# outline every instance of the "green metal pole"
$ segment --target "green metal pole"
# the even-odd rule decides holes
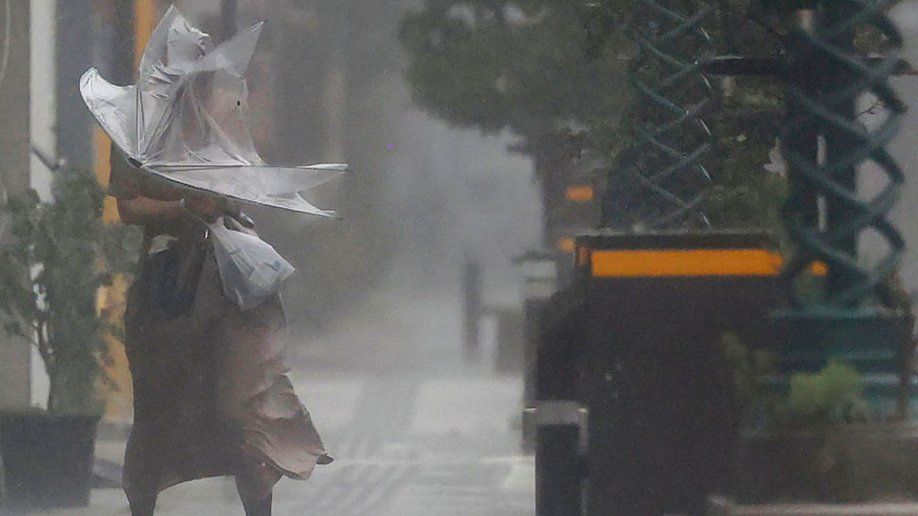
[[[905,177],[885,147],[895,136],[906,108],[887,81],[897,67],[897,52],[891,51],[881,59],[869,60],[856,54],[852,39],[856,28],[870,26],[884,36],[894,50],[902,46],[900,34],[885,14],[895,0],[864,2],[853,0],[831,0],[814,5],[797,3],[791,11],[795,32],[782,75],[788,80],[789,114],[781,135],[783,153],[790,166],[791,190],[782,215],[796,251],[784,272],[794,288],[795,309],[780,316],[789,326],[790,332],[783,349],[785,372],[815,371],[832,359],[842,359],[869,376],[867,388],[880,401],[887,401],[897,382],[881,378],[898,378],[897,320],[903,316],[877,300],[888,299],[885,280],[894,273],[905,246],[902,237],[888,218]],[[871,160],[888,178],[886,187],[877,195],[867,200],[857,196],[857,168]],[[874,95],[889,114],[877,128],[864,128],[856,118],[856,101],[866,94]],[[887,253],[872,267],[859,262],[857,246],[860,235],[869,230],[885,239]],[[824,287],[813,289],[811,266],[819,261],[829,267]],[[825,219],[816,225],[812,219],[812,202],[814,195],[825,200]],[[813,149],[813,133],[823,137],[826,145],[825,159],[819,159]]]
[[[641,49],[631,68],[631,81],[637,97],[630,114],[633,141],[618,157],[608,173],[607,189],[603,202],[601,226],[622,229],[640,229],[707,228],[709,224],[704,212],[704,198],[712,178],[702,163],[711,149],[711,133],[704,119],[716,107],[712,86],[700,69],[701,57],[709,50],[710,40],[702,24],[714,10],[704,2],[664,0],[640,0],[636,4],[632,21],[633,38]]]
[[[792,190],[784,211],[784,220],[797,251],[786,274],[794,280],[807,273],[813,261],[822,261],[830,268],[828,287],[814,298],[796,297],[800,305],[811,311],[834,311],[840,314],[863,309],[864,300],[883,289],[883,279],[894,271],[904,247],[902,237],[886,217],[894,203],[904,178],[899,167],[884,148],[894,137],[905,107],[887,83],[898,58],[893,54],[873,65],[853,55],[852,30],[866,20],[876,20],[877,29],[884,31],[892,43],[901,45],[901,38],[882,13],[894,0],[865,3],[848,0],[829,2],[819,10],[799,9],[795,12],[796,35],[785,74],[791,81],[788,91],[792,110],[782,130],[784,153],[790,164]],[[889,179],[887,187],[871,200],[859,199],[856,187],[857,167],[869,160],[874,161]],[[890,244],[888,254],[874,267],[868,268],[858,263],[857,240],[861,233],[872,228]],[[862,128],[855,116],[855,102],[864,93],[874,94],[890,113],[882,126],[872,131]],[[826,219],[823,225],[812,225],[811,208],[806,201],[813,192],[826,200]],[[826,140],[826,160],[814,160],[814,153],[801,148],[801,141],[810,141],[813,130]]]
[[[859,143],[840,127],[828,127],[825,132],[826,152],[826,165],[833,166],[845,160],[845,155]],[[826,200],[826,227],[843,227],[853,222],[857,217],[857,211],[846,202],[832,196]],[[857,274],[843,268],[833,266],[829,268],[826,288],[828,297],[845,291],[847,287],[857,281]],[[856,6],[844,3],[834,3],[825,13],[825,25],[830,27],[835,26],[842,26],[844,22],[857,14]],[[843,189],[857,195],[856,166],[839,166],[831,178]],[[842,119],[854,121],[856,117],[856,96],[842,98],[827,104],[832,113]],[[837,60],[828,60],[827,76],[834,81],[846,83],[857,80],[857,77]],[[837,248],[856,262],[858,258],[858,234],[854,231],[838,239]],[[845,28],[832,40],[838,49],[850,55],[854,53],[854,28]],[[847,306],[856,307],[858,302],[852,299]]]

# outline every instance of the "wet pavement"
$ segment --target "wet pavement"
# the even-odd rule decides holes
[[[372,516],[438,516],[442,515],[523,516],[534,515],[534,460],[520,453],[519,432],[522,380],[518,375],[493,375],[492,350],[485,346],[476,361],[468,361],[460,339],[460,301],[452,296],[388,289],[368,296],[360,308],[319,335],[298,338],[288,353],[289,374],[336,461],[332,465],[319,467],[307,483],[283,479],[275,491],[275,515]],[[231,480],[224,478],[185,483],[161,494],[156,516],[244,514]],[[95,489],[91,507],[46,513],[56,515],[128,515],[123,494],[117,489]],[[100,442],[99,455],[117,461],[124,443]]]

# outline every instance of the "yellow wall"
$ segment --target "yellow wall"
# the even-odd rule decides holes
[[[135,70],[139,65],[140,59],[145,48],[147,41],[152,33],[159,19],[159,8],[157,0],[135,0],[134,16],[135,38],[135,50],[134,54],[135,60]]]
[[[113,336],[108,336],[109,352],[112,362],[105,368],[116,389],[106,389],[104,395],[106,406],[105,418],[110,421],[129,421],[133,413],[131,379],[123,343]],[[135,68],[139,63],[142,52],[159,18],[160,6],[158,0],[134,0],[134,12]],[[103,288],[98,297],[98,309],[107,314],[111,322],[120,322],[123,317],[128,280],[122,276],[118,276],[111,287]],[[103,187],[108,187],[111,172],[110,167],[111,139],[97,126],[93,135],[94,157],[94,165],[97,178]],[[103,220],[107,223],[120,223],[115,199],[107,196],[104,201]],[[108,0],[100,3],[100,10],[112,13],[110,1],[127,1],[125,0]]]

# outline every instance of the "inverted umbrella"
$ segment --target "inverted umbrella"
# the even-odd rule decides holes
[[[209,36],[191,25],[175,7],[171,6],[152,34],[140,61],[137,85],[118,86],[106,81],[94,67],[81,77],[80,92],[89,109],[132,165],[176,186],[209,192],[242,201],[327,217],[335,214],[308,203],[299,193],[322,184],[348,170],[346,164],[320,164],[294,167],[268,166],[257,153],[247,125],[247,86],[243,76],[254,51],[263,23],[256,24],[215,48]]]

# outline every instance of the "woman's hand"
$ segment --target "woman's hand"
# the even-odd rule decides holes
[[[203,219],[208,222],[212,222],[225,213],[226,209],[226,204],[225,200],[209,196],[201,196],[199,197],[188,198],[184,200],[184,207],[191,213]]]

